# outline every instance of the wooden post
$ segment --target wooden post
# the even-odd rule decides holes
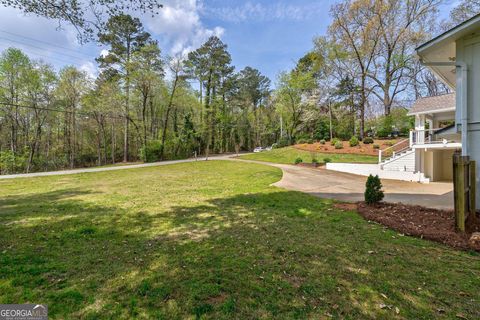
[[[469,168],[469,172],[470,176],[469,179],[470,183],[469,192],[469,211],[470,221],[473,223],[477,222],[476,221],[476,161],[470,161]]]
[[[456,227],[458,231],[465,232],[466,198],[466,191],[465,170],[469,160],[469,156],[462,156],[456,152],[453,157],[453,164],[454,186],[454,201],[456,220]]]

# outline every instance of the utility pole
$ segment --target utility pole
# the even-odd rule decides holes
[[[328,103],[329,111],[329,120],[330,142],[333,138],[333,134],[332,123],[332,113],[331,102],[329,99]]]

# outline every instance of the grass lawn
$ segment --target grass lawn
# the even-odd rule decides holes
[[[269,162],[285,164],[294,164],[296,158],[302,158],[303,162],[311,163],[312,159],[312,153],[307,151],[297,149],[292,147],[275,149],[268,151],[240,156],[241,159],[255,160]],[[325,158],[329,158],[333,162],[360,163],[378,163],[378,157],[368,155],[348,154],[318,153],[314,153],[317,159],[320,163],[323,163]]]
[[[356,213],[336,210],[331,201],[268,186],[282,177],[279,169],[256,164],[216,161],[210,161],[121,171],[0,181],[0,303],[44,303],[48,305],[51,318],[120,319],[138,318],[143,319],[273,319],[309,318],[376,319],[454,319],[460,315],[469,319],[480,319],[480,254],[460,252],[438,244],[401,235],[364,220]]]

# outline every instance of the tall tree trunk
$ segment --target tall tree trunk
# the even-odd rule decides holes
[[[129,114],[130,92],[130,73],[129,71],[130,67],[130,63],[131,47],[130,38],[127,41],[127,49],[126,56],[127,54],[126,69],[125,67],[126,73],[125,79],[126,81],[126,104],[125,108],[124,131],[124,143],[123,158],[123,162],[128,162],[129,156],[129,143],[128,139],[129,135]]]
[[[116,146],[116,142],[115,125],[115,120],[112,120],[112,124],[111,129],[112,129],[111,146],[111,156],[112,164],[115,164],[116,160],[115,158]]]
[[[167,107],[162,134],[161,146],[160,155],[160,160],[164,160],[164,153],[167,129],[169,116],[171,108],[172,108],[173,102],[174,97],[178,82],[179,75],[176,73],[169,100]]]
[[[361,91],[360,112],[360,138],[362,141],[364,137],[365,121],[365,105],[367,101],[366,92],[366,74],[364,73],[362,74],[361,83]]]

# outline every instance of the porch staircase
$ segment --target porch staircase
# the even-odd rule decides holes
[[[431,180],[422,173],[415,171],[415,150],[411,148],[409,139],[405,139],[394,145],[386,149],[379,151],[379,169],[388,175],[386,171],[391,172],[391,175],[397,176],[402,180],[416,181],[418,182],[427,183]],[[384,157],[385,155],[389,156]]]
[[[382,170],[396,171],[413,172],[415,171],[415,152],[412,148],[408,148],[398,153],[394,153],[391,157],[384,160],[379,164]]]

